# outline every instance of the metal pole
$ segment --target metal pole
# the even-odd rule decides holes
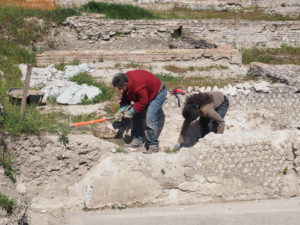
[[[27,67],[27,71],[25,80],[25,84],[24,84],[22,100],[21,104],[20,117],[22,119],[24,118],[25,110],[26,103],[27,99],[28,92],[30,80],[32,70],[32,66],[30,63]]]

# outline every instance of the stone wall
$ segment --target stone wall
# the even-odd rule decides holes
[[[86,135],[69,136],[71,143],[65,146],[57,142],[58,137],[53,136],[31,137],[27,138],[21,137],[10,146],[18,156],[18,166],[22,172],[18,181],[27,187],[28,194],[32,199],[31,209],[41,209],[83,207],[90,209],[97,209],[110,208],[114,205],[122,207],[136,207],[154,205],[167,205],[194,204],[212,201],[260,199],[283,197],[288,197],[299,195],[300,145],[300,130],[282,130],[280,131],[228,132],[222,135],[212,133],[191,148],[183,148],[178,154],[159,153],[149,156],[139,152],[127,154],[118,151],[119,147]],[[114,149],[114,153],[110,152]]]
[[[182,38],[190,38],[194,40],[205,40],[212,43],[228,45],[234,48],[273,47],[280,47],[283,43],[292,46],[300,46],[300,21],[288,21],[284,22],[272,21],[255,21],[221,20],[138,20],[129,21],[119,20],[105,20],[93,17],[69,17],[63,26],[53,29],[48,39],[56,49],[65,50],[78,50],[82,49],[87,50],[106,49],[110,50],[115,49],[121,50],[138,49],[169,49],[171,45],[175,45],[179,41],[171,35],[180,30]]]
[[[94,0],[97,2],[124,3],[122,4],[135,4],[143,7],[154,8],[163,8],[180,7],[184,7],[196,9],[200,9],[213,8],[217,9],[224,8],[230,8],[235,7],[233,8],[250,7],[256,6],[265,7],[269,7],[290,6],[300,6],[299,0],[218,0],[214,1],[208,0]],[[91,0],[57,0],[57,3],[62,6],[66,6],[81,5],[89,2]]]
[[[118,62],[123,62],[125,61],[137,63],[153,63],[158,62],[181,61],[189,61],[205,59],[209,58],[213,63],[219,60],[226,61],[231,64],[241,64],[241,55],[238,51],[228,48],[220,48],[218,49],[210,49],[206,50],[202,49],[186,49],[144,50],[123,51],[111,50],[107,51],[103,50],[75,51],[51,51],[40,54],[37,57],[37,61],[38,65],[58,64],[62,62],[66,63],[70,63],[75,60],[79,60],[81,62],[97,62],[100,60],[110,60]]]

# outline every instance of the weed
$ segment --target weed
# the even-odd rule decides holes
[[[242,51],[242,61],[245,65],[246,64],[253,62],[260,62],[268,64],[295,64],[300,65],[300,47],[292,47],[287,45],[283,45],[279,48],[264,48],[260,49],[258,48],[250,49],[246,49]]]
[[[125,205],[120,206],[116,204],[114,204],[113,206],[112,204],[112,209],[119,209],[120,210],[125,209],[128,207]]]
[[[105,17],[109,19],[125,19],[129,20],[142,19],[153,19],[157,17],[151,12],[150,11],[140,7],[127,4],[116,4],[114,3],[96,2],[93,1],[81,6],[80,10],[85,12],[98,13],[105,14]]]
[[[228,66],[220,65],[212,65],[204,67],[190,66],[185,68],[176,66],[177,65],[166,65],[168,66],[164,66],[164,70],[165,69],[171,72],[178,73],[185,73],[191,71],[209,71],[214,69],[221,70],[230,68]]]
[[[164,176],[166,172],[165,173],[165,169],[164,170],[162,167],[161,172]]]
[[[229,84],[233,85],[245,81],[258,79],[252,76],[242,76],[237,78],[233,78],[215,79],[204,77],[193,77],[175,76],[170,75],[172,74],[159,73],[161,74],[156,74],[157,77],[165,83],[168,88],[168,89],[181,88],[186,88],[190,86],[201,86],[199,87],[216,86],[220,88],[221,88]]]
[[[117,38],[120,37],[127,35],[125,33],[121,31],[117,31],[115,35],[113,36]]]
[[[122,65],[120,63],[116,63],[114,66],[114,68],[119,69],[120,69]]]
[[[127,68],[144,69],[146,69],[146,66],[142,64],[130,63],[127,64],[125,64],[124,67]]]
[[[98,58],[98,62],[104,62],[104,58],[102,56]]]
[[[16,207],[17,207],[16,202],[15,200],[11,199],[5,195],[1,193],[0,194],[0,207],[4,208],[7,212],[9,214],[11,214]]]
[[[149,71],[153,71],[153,66],[150,64],[148,67],[148,69]]]
[[[86,84],[92,86],[94,86],[100,89],[102,93],[101,93],[93,98],[94,99],[87,99],[87,98],[82,101],[81,104],[89,104],[102,102],[111,98],[113,94],[114,89],[110,87],[106,87],[108,86],[103,82],[96,82],[93,78],[92,76],[85,72],[82,72],[74,76],[69,79],[70,81],[75,82],[80,85],[82,84]]]
[[[127,154],[128,152],[122,147],[117,147],[116,152],[121,153],[123,153]]]
[[[288,167],[285,167],[283,170],[283,174],[286,175],[288,171]]]
[[[197,20],[210,19],[220,19],[227,20],[231,19],[238,20],[252,20],[280,21],[299,20],[300,18],[291,18],[287,16],[275,15],[271,15],[264,12],[262,8],[257,8],[251,7],[253,8],[245,8],[241,10],[236,11],[230,10],[222,11],[210,9],[204,10],[196,10],[185,8],[175,8],[168,10],[152,10],[151,12],[159,18],[164,19],[193,19]]]
[[[87,34],[87,37],[90,41],[93,37],[93,35],[91,34]]]
[[[107,114],[109,116],[113,116],[117,111],[119,107],[119,103],[115,103],[114,101],[106,105],[104,110]]]
[[[178,40],[181,39],[182,35],[182,26],[181,26],[177,29],[173,31],[175,32],[171,33],[171,35],[172,37]]]
[[[60,62],[59,64],[55,64],[54,66],[57,70],[64,71],[64,69],[66,65],[64,62]]]
[[[61,131],[59,131],[57,132],[59,136],[58,141],[64,145],[65,146],[69,143],[68,132],[69,131],[65,129]]]
[[[170,154],[174,153],[178,153],[178,150],[170,148],[168,148],[164,151],[167,153],[171,153]]]
[[[13,182],[16,182],[16,174],[17,172],[14,166],[14,164],[13,155],[9,152],[3,148],[0,148],[0,166],[2,166],[4,170],[5,175],[10,178]]]

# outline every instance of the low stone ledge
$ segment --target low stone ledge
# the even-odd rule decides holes
[[[43,65],[54,64],[63,62],[66,63],[70,63],[74,60],[80,60],[80,62],[97,62],[101,58],[105,60],[126,61],[134,62],[139,63],[162,62],[169,61],[185,61],[198,60],[202,58],[210,58],[214,61],[222,60],[226,59],[228,63],[235,64],[241,64],[241,55],[238,51],[225,46],[225,47],[216,48],[210,49],[173,49],[151,50],[135,50],[131,51],[125,50],[121,51],[115,50],[103,50],[71,51],[50,51],[37,55],[37,65]]]

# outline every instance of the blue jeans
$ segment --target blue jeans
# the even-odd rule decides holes
[[[138,138],[136,139],[144,140],[144,136],[146,139],[147,143],[149,146],[154,145],[159,145],[158,137],[163,126],[163,123],[160,121],[164,119],[164,114],[162,108],[164,101],[166,100],[167,92],[166,88],[163,88],[157,95],[148,105],[148,106],[144,111],[140,113],[136,113],[133,118],[132,130],[132,134],[133,138]]]

